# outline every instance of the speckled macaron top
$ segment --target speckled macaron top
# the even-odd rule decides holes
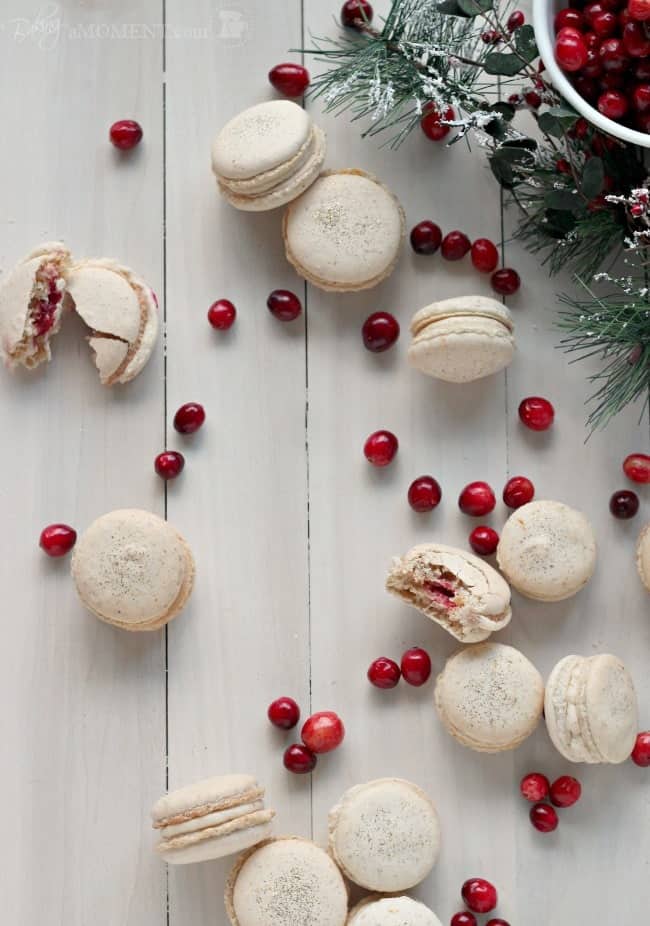
[[[650,592],[650,524],[647,524],[642,530],[638,539],[636,551],[636,561],[639,574],[645,588]]]
[[[407,890],[421,882],[433,868],[439,856],[441,835],[439,819],[435,806],[426,793],[409,781],[386,777],[350,788],[329,814],[329,846],[332,854],[344,873],[353,883],[372,891],[391,893]]]
[[[525,505],[513,512],[503,528],[497,552],[498,565],[512,585],[525,596],[542,601],[558,601],[575,595],[591,578],[596,565],[596,542],[592,527],[584,514],[558,501],[540,500]]]
[[[348,919],[348,926],[442,926],[441,921],[429,908],[422,903],[407,896],[400,896],[380,898],[375,896],[364,899],[350,911]]]

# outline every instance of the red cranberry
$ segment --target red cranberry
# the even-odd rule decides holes
[[[650,60],[640,60],[635,66],[635,76],[637,80],[643,81],[650,80]]]
[[[564,158],[559,158],[556,164],[556,168],[559,173],[566,174],[570,174],[572,169],[568,160]]]
[[[362,335],[364,346],[373,353],[380,353],[389,349],[398,339],[400,332],[400,325],[392,314],[382,311],[371,314],[365,321],[362,328]]]
[[[503,268],[492,273],[491,282],[492,288],[499,294],[506,296],[515,294],[520,289],[521,281],[519,274],[513,268]]]
[[[521,27],[525,21],[524,13],[520,10],[514,10],[508,18],[506,25],[509,32],[512,33]]]
[[[185,459],[181,453],[174,451],[166,451],[161,453],[155,458],[154,467],[157,474],[166,481],[174,479],[181,474],[185,464]]]
[[[550,785],[547,777],[539,773],[530,773],[523,777],[520,783],[520,791],[523,797],[528,801],[534,803],[542,801],[548,797],[550,789]]]
[[[451,919],[450,926],[477,926],[477,920],[471,912],[463,911],[455,914]]]
[[[539,831],[545,833],[552,832],[557,828],[559,820],[555,809],[549,805],[544,803],[537,803],[530,809],[530,819],[533,826]]]
[[[597,107],[600,113],[606,117],[613,120],[619,120],[623,118],[627,112],[628,108],[628,101],[626,96],[619,90],[607,90],[598,98]]]
[[[516,509],[532,501],[535,492],[533,483],[528,478],[521,476],[511,477],[505,485],[503,493],[503,502],[510,508]]]
[[[563,29],[557,36],[555,47],[555,53],[558,63],[562,69],[568,72],[576,72],[582,69],[587,62],[587,47],[582,39],[579,35],[569,33]]]
[[[540,397],[529,397],[522,400],[518,408],[519,417],[522,423],[531,430],[540,431],[544,431],[551,427],[553,423],[555,414],[553,406],[547,399]]]
[[[143,136],[143,131],[139,123],[133,120],[128,119],[115,122],[110,128],[109,134],[110,140],[114,146],[121,150],[131,150],[139,144]]]
[[[214,329],[223,331],[230,329],[234,322],[236,317],[236,309],[233,303],[226,299],[219,299],[212,304],[208,311],[208,320],[210,324]]]
[[[604,40],[601,45],[599,51],[600,58],[604,69],[609,72],[618,73],[623,72],[628,66],[629,62],[629,58],[622,39],[616,37],[612,37]]]
[[[587,32],[582,34],[582,38],[588,50],[598,49],[600,45],[600,40],[595,32]]]
[[[311,772],[316,767],[317,761],[317,756],[310,751],[307,747],[299,744],[292,744],[284,751],[283,761],[285,768],[289,771],[295,774],[306,774]]]
[[[380,467],[389,465],[395,457],[399,446],[397,437],[393,433],[386,430],[380,430],[371,434],[367,439],[364,445],[364,453],[367,459],[372,465]]]
[[[484,44],[494,45],[499,43],[503,38],[500,32],[496,30],[492,29],[491,30],[487,30],[481,33],[480,38]]]
[[[618,73],[605,73],[600,80],[600,86],[603,91],[608,90],[623,90],[626,84],[625,75]],[[600,137],[596,136],[592,143],[592,152],[598,156],[602,156],[604,149],[604,143]]]
[[[417,254],[428,255],[435,253],[439,249],[442,239],[442,233],[440,227],[436,224],[429,220],[424,220],[413,227],[410,234],[410,242],[413,249]]]
[[[401,661],[401,672],[404,679],[408,684],[417,687],[424,685],[428,680],[431,674],[432,667],[430,658],[427,652],[423,648],[415,647],[406,651],[403,655]]]
[[[600,89],[597,82],[594,78],[580,74],[574,79],[574,85],[579,94],[585,99],[594,104],[600,94]]]
[[[634,58],[647,58],[650,54],[650,40],[647,35],[644,27],[639,22],[631,21],[624,26],[622,36],[625,49],[628,54]]]
[[[291,321],[297,318],[302,312],[302,308],[300,300],[293,292],[286,290],[279,289],[271,292],[267,300],[267,306],[272,315],[279,320],[285,322]]]
[[[614,35],[618,28],[618,18],[614,13],[603,10],[592,17],[590,25],[592,29],[597,35],[605,38]]]
[[[524,99],[525,103],[533,109],[537,109],[541,106],[542,102],[542,97],[537,91],[533,90],[531,91],[527,91],[524,95]]]
[[[493,490],[486,482],[478,481],[469,484],[464,488],[460,494],[458,502],[460,510],[465,514],[474,517],[481,517],[490,513],[494,508],[496,504],[496,499]]]
[[[367,676],[372,685],[381,689],[391,689],[397,686],[401,676],[401,671],[396,662],[386,657],[379,657],[371,663],[367,673]]]
[[[498,263],[498,252],[496,247],[490,239],[480,238],[473,242],[471,249],[471,259],[474,266],[479,272],[486,273],[492,273],[495,269]]]
[[[640,22],[644,22],[650,19],[650,4],[649,0],[628,0],[627,9],[629,15],[632,19]]]
[[[616,492],[611,496],[609,504],[610,511],[614,517],[625,520],[633,517],[637,514],[639,507],[639,500],[637,494],[630,490],[621,490]]]
[[[439,141],[446,137],[451,130],[451,126],[444,123],[456,118],[453,108],[448,107],[441,112],[432,104],[427,104],[424,111],[424,114],[420,122],[422,130],[428,138],[435,141]]]
[[[593,18],[605,10],[605,5],[597,0],[594,2],[590,2],[585,5],[583,9],[583,15],[585,20],[588,25],[591,25]]]
[[[632,102],[635,108],[639,112],[644,113],[650,110],[650,83],[643,83],[635,86],[632,92]]]
[[[286,730],[292,729],[298,723],[300,716],[300,709],[296,701],[289,697],[284,696],[275,700],[269,705],[267,713],[268,718],[273,725],[281,729]]]
[[[174,417],[173,424],[175,429],[179,432],[187,435],[192,434],[199,430],[205,420],[205,411],[202,405],[198,403],[191,402],[183,405],[178,409]]]
[[[577,79],[581,77],[593,79],[600,78],[603,72],[603,69],[600,57],[598,52],[598,48],[587,48],[587,59],[579,74]]]
[[[567,808],[573,805],[580,799],[582,790],[580,783],[574,777],[568,776],[562,776],[551,784],[550,793],[551,803],[556,807]]]
[[[414,511],[421,513],[428,512],[436,508],[441,500],[442,494],[440,485],[433,477],[425,475],[417,478],[411,484],[408,491],[408,500],[409,504]]]
[[[40,535],[39,545],[44,552],[49,556],[55,558],[61,557],[67,554],[74,547],[77,537],[76,531],[71,527],[65,524],[60,523],[56,523],[47,526],[43,529]]]
[[[486,926],[510,926],[510,924],[506,921],[501,918],[491,918],[486,924]]]
[[[623,463],[623,470],[626,476],[631,480],[640,484],[646,484],[650,483],[650,456],[642,453],[635,453],[627,456]]]
[[[370,22],[373,17],[373,9],[370,3],[365,0],[346,0],[342,7],[340,16],[342,24],[347,27],[359,28],[358,21],[364,22],[365,21]]]
[[[331,711],[321,711],[310,716],[304,724],[301,731],[301,738],[306,747],[314,754],[320,754],[329,752],[339,747],[345,736],[344,724],[336,713]]]
[[[498,897],[496,889],[490,882],[480,878],[473,878],[468,880],[463,884],[461,892],[463,900],[469,909],[477,913],[490,913],[496,906],[498,901]]]
[[[643,767],[650,767],[650,731],[646,731],[638,734],[631,756],[632,761],[638,766]]]
[[[486,556],[491,555],[496,552],[499,541],[499,535],[494,529],[488,526],[482,525],[475,528],[469,535],[469,542],[474,552],[479,555]]]
[[[471,250],[471,243],[468,237],[462,232],[457,230],[453,230],[444,237],[441,244],[441,253],[443,258],[450,261],[455,261],[460,260]]]
[[[297,98],[302,96],[309,85],[310,81],[310,76],[308,71],[304,66],[294,63],[282,63],[275,66],[269,71],[268,78],[271,84],[277,91],[290,98]]]
[[[563,28],[569,26],[577,29],[582,30],[584,23],[583,14],[578,9],[566,8],[558,11],[555,16],[554,23],[555,33],[559,32]]]

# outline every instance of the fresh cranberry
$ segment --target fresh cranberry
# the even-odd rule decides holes
[[[473,878],[468,880],[463,884],[461,892],[463,900],[469,909],[476,913],[490,913],[496,906],[498,901],[498,897],[496,889],[491,883],[481,878]]]
[[[437,507],[441,500],[442,494],[439,483],[431,476],[424,475],[414,480],[411,484],[408,491],[408,500],[409,504],[414,511],[421,513],[429,512]]]
[[[347,27],[355,28],[359,28],[359,21],[363,22],[365,21],[370,22],[373,17],[373,8],[367,0],[346,0],[341,9],[340,17],[343,25]]]
[[[401,671],[396,662],[386,657],[379,657],[372,662],[367,672],[367,676],[372,685],[381,689],[391,689],[397,686],[401,676]]]
[[[292,729],[298,723],[300,716],[300,709],[296,701],[291,698],[286,696],[282,696],[271,703],[268,708],[267,713],[268,718],[273,725],[281,729],[286,730]]]
[[[558,63],[562,69],[568,72],[578,72],[587,63],[588,53],[587,47],[579,34],[569,33],[565,28],[557,35],[555,46],[555,53]]]
[[[291,321],[297,318],[302,313],[302,308],[300,300],[293,292],[287,290],[279,289],[271,292],[267,300],[267,306],[272,315],[279,320],[285,322]]]
[[[114,146],[121,150],[131,150],[139,144],[143,136],[143,131],[139,123],[133,120],[126,119],[115,122],[110,128],[109,134],[110,140]]]
[[[627,456],[623,463],[623,470],[626,476],[635,483],[642,484],[646,484],[650,483],[650,456],[642,453],[635,453]]]
[[[601,62],[605,71],[615,73],[620,73],[626,70],[629,64],[629,57],[627,53],[622,39],[617,37],[612,37],[604,40],[601,45],[599,51]]]
[[[463,911],[455,914],[451,919],[450,926],[477,926],[477,920],[471,912]]]
[[[555,414],[553,405],[546,399],[541,397],[527,397],[521,401],[518,411],[520,420],[527,428],[537,431],[544,431],[551,427],[553,423]]]
[[[417,254],[428,255],[435,253],[439,249],[442,239],[442,232],[439,226],[430,220],[424,220],[413,227],[410,234],[410,242],[413,249]]]
[[[271,84],[277,91],[290,98],[302,97],[310,82],[310,76],[308,71],[304,66],[294,63],[282,63],[275,66],[269,71],[268,78]]]
[[[623,42],[625,49],[630,56],[634,58],[647,58],[650,54],[650,40],[647,35],[645,27],[636,21],[631,21],[624,26],[622,34]]]
[[[634,748],[631,754],[631,759],[637,766],[644,767],[650,767],[650,731],[645,731],[638,734],[636,739]]]
[[[597,103],[597,107],[600,113],[606,117],[613,120],[619,120],[623,118],[627,112],[628,108],[628,101],[626,96],[620,90],[610,89],[602,93],[598,99]]]
[[[474,517],[481,517],[490,513],[494,508],[496,504],[496,499],[493,490],[486,482],[478,481],[467,484],[460,494],[458,502],[460,510],[465,514]]]
[[[548,797],[550,789],[550,784],[548,778],[542,774],[538,773],[530,773],[523,777],[520,783],[520,791],[523,797],[528,801],[532,803],[543,801]]]
[[[317,761],[317,756],[310,751],[306,746],[298,744],[292,744],[285,750],[283,758],[283,763],[286,769],[295,774],[306,774],[311,772],[316,767]]]
[[[532,501],[535,491],[533,483],[528,478],[521,476],[517,476],[509,479],[504,488],[503,495],[503,502],[510,508],[515,509]]]
[[[487,30],[481,33],[481,39],[484,44],[494,45],[500,43],[503,37],[501,33],[496,30],[492,29],[491,30]]]
[[[471,259],[474,266],[479,272],[486,273],[492,273],[495,269],[498,263],[498,252],[496,247],[493,242],[485,238],[479,238],[474,241],[471,247]]]
[[[608,90],[623,90],[626,84],[625,75],[621,73],[608,72],[600,77],[600,86],[603,91]],[[596,136],[592,143],[592,149],[594,154],[601,157],[604,150],[604,143],[600,137]]]
[[[520,10],[515,10],[508,17],[506,25],[509,32],[511,33],[523,26],[525,19],[524,13]]]
[[[524,94],[524,99],[525,103],[533,109],[538,109],[542,104],[542,97],[536,90],[532,90],[528,91]]]
[[[556,169],[559,173],[566,174],[570,174],[572,169],[568,160],[564,158],[559,158],[556,164]]]
[[[632,92],[632,102],[635,109],[639,112],[644,113],[650,110],[650,83],[643,83],[635,86]]]
[[[556,807],[567,808],[573,805],[580,799],[582,791],[580,783],[573,777],[564,775],[552,783],[550,790],[550,797],[552,804]]]
[[[616,492],[611,496],[609,504],[610,511],[614,517],[624,520],[632,518],[637,514],[639,507],[639,498],[632,490],[621,490]]]
[[[339,716],[331,711],[322,711],[314,714],[307,719],[301,730],[301,738],[305,746],[314,754],[320,754],[329,752],[339,747],[343,740],[345,735],[344,725]]]
[[[618,18],[614,13],[603,10],[592,17],[590,25],[593,31],[599,36],[605,38],[614,35],[618,28]]]
[[[155,458],[154,467],[157,474],[166,481],[174,479],[181,474],[185,464],[185,459],[181,453],[174,451],[166,451],[161,453]]]
[[[593,78],[583,74],[577,76],[574,80],[574,85],[581,97],[591,103],[596,103],[601,91],[597,81]]]
[[[555,16],[554,23],[555,33],[559,32],[563,28],[569,26],[582,31],[584,24],[584,18],[582,12],[576,9],[566,8],[558,11]]]
[[[471,249],[471,243],[468,237],[462,232],[458,230],[453,230],[444,237],[441,244],[441,253],[443,258],[450,261],[457,261],[462,259]]]
[[[175,429],[179,432],[187,435],[192,434],[199,430],[203,424],[206,416],[203,406],[198,403],[191,402],[183,405],[178,409],[174,417],[173,424]]]
[[[494,291],[502,295],[506,296],[515,294],[520,289],[521,281],[519,274],[513,268],[503,268],[492,273],[491,284]]]
[[[393,433],[386,430],[380,430],[371,434],[367,439],[364,445],[364,453],[367,459],[372,465],[380,467],[389,465],[395,457],[399,446],[397,437]]]
[[[362,335],[364,346],[373,353],[380,353],[389,349],[398,339],[400,332],[400,325],[392,314],[380,311],[372,314],[367,318],[362,327]]]
[[[486,924],[486,926],[510,926],[510,924],[506,921],[501,918],[491,918]]]
[[[586,61],[576,78],[577,79],[581,77],[593,79],[600,78],[604,72],[598,50],[598,48],[588,48]]]
[[[530,820],[533,826],[539,831],[545,833],[552,832],[557,828],[559,820],[555,809],[549,805],[544,803],[537,803],[530,809]]]
[[[431,674],[432,667],[430,658],[427,652],[423,648],[415,647],[406,651],[403,655],[401,661],[401,672],[404,679],[407,683],[415,687],[419,687],[425,684],[428,680]]]
[[[637,80],[642,81],[650,80],[650,58],[646,60],[641,60],[636,63],[634,73]]]
[[[62,523],[56,523],[47,526],[43,529],[40,535],[39,545],[44,552],[49,556],[55,558],[65,556],[74,547],[77,537],[76,531],[71,527]]]
[[[644,22],[650,19],[650,0],[628,0],[627,7],[628,12],[631,18],[640,22]]]
[[[441,112],[432,104],[428,104],[425,108],[423,116],[420,123],[422,130],[428,138],[435,141],[439,141],[446,137],[451,130],[451,126],[444,123],[455,118],[454,108],[448,107]]]
[[[469,543],[475,553],[485,556],[491,555],[496,552],[499,541],[499,535],[493,528],[484,525],[480,525],[473,530],[469,536]]]
[[[598,49],[600,45],[600,39],[595,32],[592,31],[583,33],[582,38],[588,50]]]
[[[209,309],[207,315],[209,323],[214,329],[224,331],[231,328],[236,318],[236,309],[233,303],[226,299],[219,299],[212,304]]]
[[[601,13],[606,9],[603,3],[596,0],[596,2],[590,2],[583,6],[583,15],[586,22],[590,27],[593,20],[593,18]]]

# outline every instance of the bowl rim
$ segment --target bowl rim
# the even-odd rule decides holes
[[[645,148],[650,148],[650,134],[626,127],[604,116],[578,93],[569,81],[556,62],[553,41],[553,10],[556,4],[553,0],[533,0],[533,27],[540,56],[553,85],[560,95],[582,116],[589,122],[604,132],[626,142]]]

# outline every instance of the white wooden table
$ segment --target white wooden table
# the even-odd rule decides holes
[[[221,897],[229,860],[168,871],[153,853],[148,809],[161,793],[207,775],[243,770],[258,774],[278,815],[278,831],[325,839],[328,809],[346,787],[372,777],[398,775],[422,784],[438,803],[445,842],[439,866],[417,892],[446,922],[459,905],[460,882],[472,875],[488,876],[501,890],[500,914],[514,925],[639,923],[650,903],[650,777],[634,766],[578,769],[585,795],[550,838],[534,832],[516,792],[520,775],[534,768],[552,775],[573,771],[553,751],[543,728],[515,753],[483,758],[448,739],[435,717],[431,687],[378,692],[365,681],[370,659],[418,644],[431,650],[436,672],[454,647],[451,637],[387,595],[382,586],[390,556],[429,538],[465,546],[471,523],[456,510],[457,491],[471,479],[488,479],[498,490],[512,473],[531,476],[540,496],[560,499],[588,512],[600,540],[600,566],[587,591],[565,603],[548,607],[515,597],[513,624],[499,639],[518,645],[545,673],[565,653],[611,651],[627,660],[638,684],[644,726],[650,726],[650,615],[633,562],[634,539],[650,510],[647,492],[634,522],[615,522],[606,508],[610,493],[624,484],[619,464],[628,452],[648,449],[648,427],[632,409],[584,446],[585,366],[569,366],[555,346],[554,293],[567,282],[549,280],[534,258],[508,242],[505,261],[521,271],[525,285],[513,301],[520,355],[506,375],[460,389],[434,382],[405,365],[410,314],[436,298],[490,288],[468,268],[405,253],[393,278],[367,295],[331,296],[302,285],[283,258],[279,214],[240,215],[218,199],[209,167],[209,145],[216,130],[238,109],[271,96],[266,71],[315,34],[333,34],[338,5],[318,0],[61,0],[3,0],[0,5],[1,269],[43,240],[62,238],[79,254],[113,256],[137,269],[158,291],[167,319],[167,341],[141,377],[125,388],[102,389],[75,321],[55,340],[53,364],[30,375],[0,372],[3,640],[0,649],[0,786],[3,796],[0,885],[4,921],[15,926],[209,926],[226,923]],[[82,610],[73,593],[66,561],[48,561],[36,547],[41,526],[60,519],[83,529],[100,513],[129,505],[165,513],[192,543],[199,569],[195,593],[187,611],[165,633],[129,635],[100,624]],[[313,107],[329,136],[328,167],[358,166],[377,173],[405,204],[409,226],[426,217],[474,236],[500,237],[500,196],[480,154],[433,145],[417,132],[397,154],[361,137],[346,119],[326,119]],[[349,732],[343,749],[322,760],[312,780],[288,775],[281,762],[285,739],[266,722],[266,705],[280,693],[295,696],[304,710],[335,709],[343,715]],[[359,329],[368,312],[394,310],[404,329],[396,349],[378,357],[363,350]],[[542,436],[523,431],[515,419],[519,399],[528,394],[546,394],[558,408],[554,431]],[[360,452],[366,435],[378,427],[393,429],[401,440],[397,462],[385,472],[370,469]],[[431,517],[412,513],[404,498],[411,479],[431,471],[443,486],[443,504]],[[264,307],[267,293],[282,286],[304,295],[305,317],[292,325],[278,324]],[[124,159],[107,142],[108,126],[130,115],[144,124],[145,143]],[[209,420],[200,435],[182,441],[169,424],[175,408],[189,399],[204,403]],[[152,471],[153,458],[166,444],[187,454],[186,471],[168,490]],[[221,295],[235,301],[240,315],[230,335],[211,332],[204,317],[209,304]],[[491,521],[501,526],[506,513],[500,504]]]

